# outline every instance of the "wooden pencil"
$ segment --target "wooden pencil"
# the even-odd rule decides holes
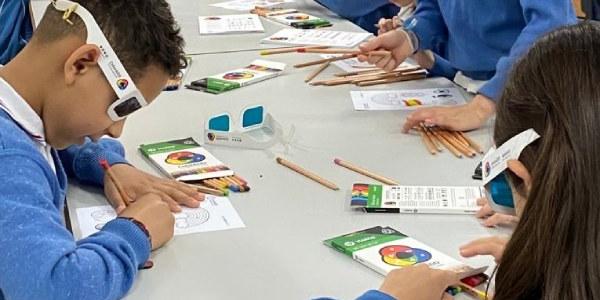
[[[283,48],[271,50],[264,50],[259,53],[263,56],[277,54],[292,53],[296,52],[301,49],[322,49],[329,48],[329,46],[322,46],[316,45],[318,46],[309,46],[293,47]]]
[[[356,54],[348,54],[337,57],[322,59],[294,65],[295,68],[301,68],[309,66],[324,64],[324,63],[338,61],[356,57],[358,55]]]
[[[468,142],[461,136],[459,131],[450,131],[450,132],[462,145],[466,147],[471,148]]]
[[[461,158],[463,157],[463,154],[445,139],[440,133],[435,130],[430,129],[430,131],[449,151],[453,153],[456,157]]]
[[[463,132],[459,132],[459,133],[463,139],[465,139],[474,150],[482,154],[484,153],[483,148],[478,145],[480,144],[478,144],[465,134]]]
[[[327,62],[323,64],[312,73],[307,76],[305,80],[306,83],[310,82],[312,80],[327,68],[330,64],[330,62]]]
[[[419,127],[416,128],[416,129],[419,133],[420,136],[428,151],[433,155],[437,154],[437,150],[433,143],[433,142],[431,139],[423,129]]]
[[[123,203],[126,207],[129,206],[130,202],[131,202],[128,197],[123,187],[120,182],[116,177],[106,159],[103,159],[99,161],[99,162],[101,166],[104,170],[109,179],[110,179],[115,186],[123,202]]]
[[[362,87],[382,84],[399,82],[412,80],[423,79],[427,76],[425,75],[418,74],[414,75],[401,76],[394,78],[382,79],[367,81],[356,82],[355,84]]]
[[[365,169],[355,165],[349,162],[344,161],[338,158],[336,158],[335,160],[334,158],[334,163],[338,165],[346,168],[353,171],[371,178],[381,182],[388,185],[400,185],[395,181],[393,180],[383,176],[376,174]]]
[[[359,75],[367,74],[376,73],[390,73],[386,71],[378,68],[367,70],[341,73],[334,74],[335,77],[343,77]],[[424,70],[420,67],[410,67],[406,68],[401,68],[391,71],[392,72],[409,72],[413,71]]]
[[[477,154],[476,153],[463,145],[451,134],[448,131],[437,128],[435,130],[440,133],[442,137],[459,151],[466,156],[471,157],[475,156]]]
[[[216,196],[227,196],[228,193],[224,193],[223,191],[212,188],[200,183],[187,183],[187,185],[195,189],[199,192]]]
[[[390,51],[379,50],[367,52],[363,52],[359,50],[353,49],[330,49],[324,48],[326,49],[312,48],[304,48],[296,50],[299,53],[308,53],[331,54],[360,54],[377,56],[381,56],[390,55]]]
[[[291,162],[280,157],[275,158],[278,163],[300,174],[321,184],[322,185],[327,187],[333,190],[339,190],[339,187],[333,183],[321,177],[316,174],[305,169]]]
[[[431,140],[433,143],[438,152],[442,152],[443,150],[442,144],[439,140],[431,131],[429,127],[425,126],[424,122],[423,124],[422,122],[420,125],[421,128]]]
[[[487,300],[488,298],[486,293],[477,289],[474,288],[462,282],[460,282],[459,285],[460,288],[468,294],[480,300]]]

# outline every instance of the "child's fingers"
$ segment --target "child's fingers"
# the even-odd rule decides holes
[[[501,257],[504,250],[505,245],[507,241],[499,237],[490,237],[478,239],[460,247],[460,252],[461,256],[466,257],[472,257],[478,255],[491,255],[498,261]]]
[[[204,194],[197,191],[197,189],[192,186],[173,180],[166,180],[167,184],[172,187],[181,191],[186,194],[190,197],[195,199],[198,201],[203,201],[205,196]]]
[[[407,134],[409,130],[418,125],[425,120],[431,118],[433,113],[431,109],[421,109],[417,110],[412,113],[407,117],[404,125],[403,126],[403,132]]]
[[[112,182],[107,182],[105,185],[105,193],[107,197],[108,201],[118,214],[122,212],[126,207],[125,203],[118,191],[117,189]]]
[[[483,206],[489,203],[488,202],[488,201],[486,197],[481,197],[483,198],[479,198],[475,201],[477,201],[477,205],[479,206]]]
[[[188,207],[198,207],[199,205],[199,201],[178,189],[168,185],[163,185],[156,187],[156,188],[167,195],[177,203],[177,204],[181,204]]]
[[[156,190],[151,193],[158,195],[161,199],[164,202],[168,205],[171,212],[181,212],[181,206],[171,197],[166,193],[159,190]]]
[[[518,218],[514,216],[496,213],[484,220],[484,225],[488,227],[494,227],[500,225],[504,225],[513,226],[517,224],[519,220]]]
[[[476,217],[479,218],[484,218],[490,216],[494,214],[494,212],[490,205],[486,204],[484,204],[476,214]]]

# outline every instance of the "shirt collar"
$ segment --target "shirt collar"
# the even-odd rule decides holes
[[[25,100],[14,90],[10,84],[0,77],[0,108],[7,112],[14,121],[24,130],[25,130],[30,137],[45,146],[46,144],[44,129],[44,126],[41,118]]]

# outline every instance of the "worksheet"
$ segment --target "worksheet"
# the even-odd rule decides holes
[[[245,227],[245,225],[227,197],[218,197],[206,194],[206,198],[201,203],[199,208],[190,208],[182,207],[182,212],[173,214],[175,218],[175,222],[174,235],[185,235],[194,233],[232,229]],[[103,206],[98,206],[82,208],[78,208],[76,212],[82,239],[98,231],[108,222],[116,218],[116,213],[110,204]]]
[[[434,88],[432,89],[398,90],[373,90],[351,91],[351,96],[355,110],[412,110],[424,107],[433,106],[449,106],[465,104],[465,99],[457,88]]]
[[[212,4],[210,5],[213,6],[218,7],[226,9],[241,11],[249,11],[253,9],[258,6],[259,7],[270,7],[284,4],[294,2],[294,0],[232,0],[234,1],[229,1]]]
[[[252,14],[242,14],[238,15],[205,16],[198,17],[199,23],[199,31],[201,35],[223,34],[232,33],[241,33],[264,32],[264,28],[258,15]]]
[[[372,36],[372,34],[363,32],[358,33],[354,32],[348,32],[327,30],[313,29],[308,30],[300,29],[289,29],[283,29],[273,35],[262,40],[261,43],[280,44],[293,46],[312,45],[316,45],[347,48],[353,48],[365,40]]]

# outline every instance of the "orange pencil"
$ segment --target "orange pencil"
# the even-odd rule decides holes
[[[106,159],[103,159],[99,161],[99,162],[101,166],[105,171],[105,172],[108,176],[108,178],[112,181],[116,188],[125,206],[128,206],[130,203],[129,199],[122,186],[118,180],[117,180]]]
[[[278,163],[312,180],[317,182],[324,186],[325,186],[333,190],[339,190],[339,187],[333,183],[321,177],[316,174],[305,169],[291,162],[277,156],[276,160]]]
[[[342,160],[338,158],[336,158],[335,160],[334,158],[334,163],[340,166],[341,166],[358,173],[374,179],[388,185],[399,185],[398,183],[393,180],[380,175],[378,175],[367,170]]]

